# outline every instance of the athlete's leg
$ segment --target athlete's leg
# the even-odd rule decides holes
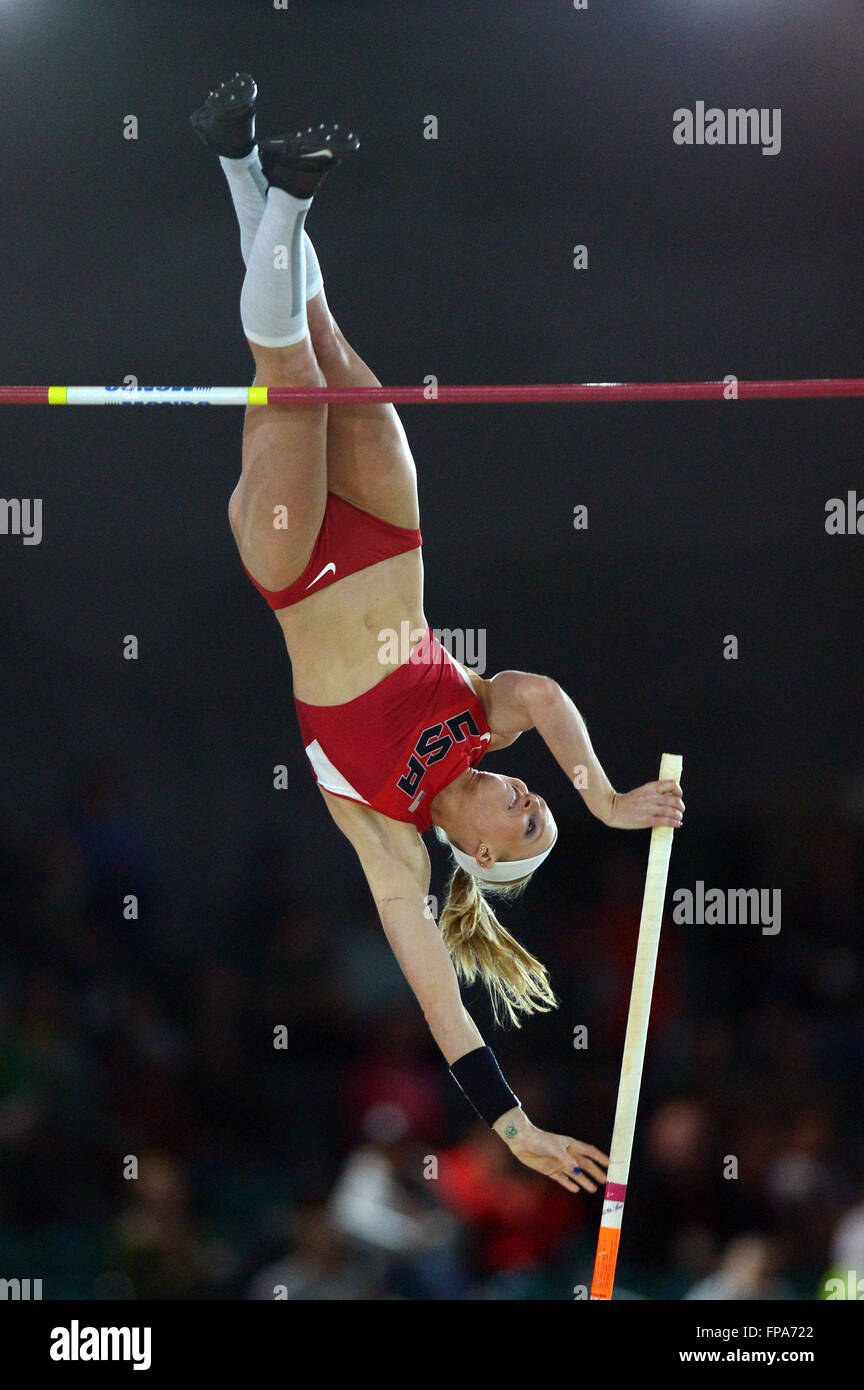
[[[322,497],[318,453],[320,419],[311,407],[292,411],[295,420],[286,427],[287,411],[256,406],[248,409],[244,439],[244,470],[229,511],[245,564],[266,587],[284,587],[302,571],[314,544],[329,488],[358,506],[397,525],[418,526],[416,472],[401,422],[392,406],[330,408],[327,432],[327,464]],[[219,153],[237,214],[244,260],[248,266],[266,204],[267,180],[255,141],[256,86],[249,74],[238,74],[213,93],[192,119],[204,142]],[[305,290],[312,347],[310,356],[307,340],[290,347],[257,342],[248,334],[257,366],[256,384],[289,385],[375,386],[381,384],[346,342],[331,316],[315,251],[304,229]],[[299,451],[306,466],[288,468],[300,498],[274,501],[274,491],[284,491],[287,449],[293,461]],[[283,186],[295,186],[280,175],[280,153],[272,147],[283,142],[268,142],[268,169]],[[343,154],[356,147],[355,139],[333,130],[325,138]],[[272,508],[285,508],[280,517],[297,519],[288,530],[275,531]],[[277,582],[272,577],[273,568],[283,575],[286,566],[294,572]]]
[[[364,406],[338,405],[329,407],[327,433],[327,488],[355,505],[395,525],[413,528],[419,527],[416,469],[400,418],[392,404]],[[307,303],[309,329],[315,357],[329,387],[377,386],[381,383],[350,346],[331,315],[323,289]]]
[[[320,456],[320,415],[308,408],[289,411],[250,406],[245,414],[243,475],[228,510],[245,565],[259,582],[270,588],[283,588],[302,572],[319,530],[326,500],[326,472]],[[267,185],[257,145],[241,157],[220,157],[238,219],[243,259],[247,266],[267,202]],[[268,349],[249,340],[256,363],[255,384],[320,387],[327,383],[315,363],[308,336],[297,346]],[[322,279],[315,251],[304,229],[303,237],[306,300],[320,292]],[[285,506],[285,527],[274,533],[272,506]],[[288,476],[292,479],[291,496],[275,503],[273,493],[285,494]],[[259,501],[254,507],[248,499],[254,491]],[[273,569],[288,578],[272,579]]]
[[[256,138],[258,88],[254,79],[249,73],[235,73],[233,77],[223,82],[192,115],[191,124],[208,148],[217,153],[230,190],[239,226],[243,260],[246,265],[266,205],[267,183]],[[321,291],[322,280],[317,258],[308,236],[304,233],[307,300]]]
[[[244,264],[248,265],[250,251],[266,205],[267,181],[262,168],[257,143],[246,156],[220,157],[220,163],[225,174],[234,205],[240,231],[241,249]],[[303,231],[306,269],[306,296],[307,300],[320,292],[323,282],[316,254],[308,235]]]
[[[271,589],[282,589],[294,581],[306,566],[323,519],[327,494],[326,452],[327,411],[325,406],[282,407],[252,406],[247,409],[244,427],[242,473],[229,505],[229,518],[244,563],[258,582]],[[301,200],[276,187],[270,189],[261,222],[252,244],[241,299],[242,324],[256,363],[256,384],[319,387],[325,384],[310,342],[305,311],[305,269],[302,234],[310,199]]]
[[[194,129],[209,148],[219,155],[237,215],[246,272],[241,299],[241,318],[256,364],[255,384],[321,387],[324,383],[309,340],[305,310],[306,274],[303,225],[311,198],[324,172],[336,161],[300,140],[279,143],[289,163],[271,191],[255,137],[257,87],[251,75],[237,73],[214,90],[191,118]],[[316,539],[326,508],[326,408],[320,407],[285,408],[256,406],[248,408],[244,426],[242,475],[229,503],[229,517],[244,563],[257,580],[268,588],[284,588],[302,573]],[[274,158],[269,142],[266,158]]]
[[[307,406],[283,407],[249,406],[244,421],[242,474],[229,502],[229,519],[244,564],[255,579],[267,589],[279,590],[293,583],[306,567],[323,520],[327,496],[326,453],[326,407]],[[255,384],[271,386],[319,387],[325,384],[307,338],[304,343],[279,349],[265,349],[250,340],[256,364]]]

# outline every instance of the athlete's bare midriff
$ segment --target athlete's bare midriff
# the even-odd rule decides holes
[[[422,552],[419,548],[389,558],[349,576],[275,614],[283,630],[293,670],[294,694],[299,701],[314,705],[342,704],[365,693],[406,660],[427,626],[423,608],[423,573]]]
[[[363,695],[406,661],[428,627],[422,604],[423,580],[422,551],[418,548],[364,569],[277,613],[292,663],[295,698],[309,705],[337,705]],[[414,824],[394,820],[365,805],[319,790],[337,825],[360,852],[362,845],[409,861],[420,836]],[[489,681],[462,666],[488,717],[490,712]],[[498,736],[493,727],[488,752],[509,746],[515,738]],[[386,650],[387,635],[396,635],[398,651]]]

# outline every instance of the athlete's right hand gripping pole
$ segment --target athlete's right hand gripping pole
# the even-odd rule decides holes
[[[673,834],[673,827],[655,826],[652,830],[637,948],[607,1179],[591,1289],[591,1300],[610,1300],[612,1295],[637,1111]],[[660,767],[659,779],[680,781],[683,764],[681,755],[663,754]]]

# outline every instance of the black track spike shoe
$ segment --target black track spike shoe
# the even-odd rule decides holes
[[[239,158],[248,155],[255,146],[255,121],[258,90],[254,80],[249,73],[235,73],[233,77],[221,83],[190,117],[193,128],[206,145],[220,155],[229,158]]]
[[[358,149],[360,142],[356,134],[337,125],[328,126],[323,124],[284,137],[263,142],[259,147],[262,167],[269,184],[279,188],[300,199],[311,198],[322,181],[335,166]]]

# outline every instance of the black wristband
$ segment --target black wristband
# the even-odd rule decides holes
[[[521,1104],[504,1078],[494,1054],[488,1046],[481,1046],[458,1059],[450,1068],[451,1074],[479,1116],[491,1127],[505,1112]]]

